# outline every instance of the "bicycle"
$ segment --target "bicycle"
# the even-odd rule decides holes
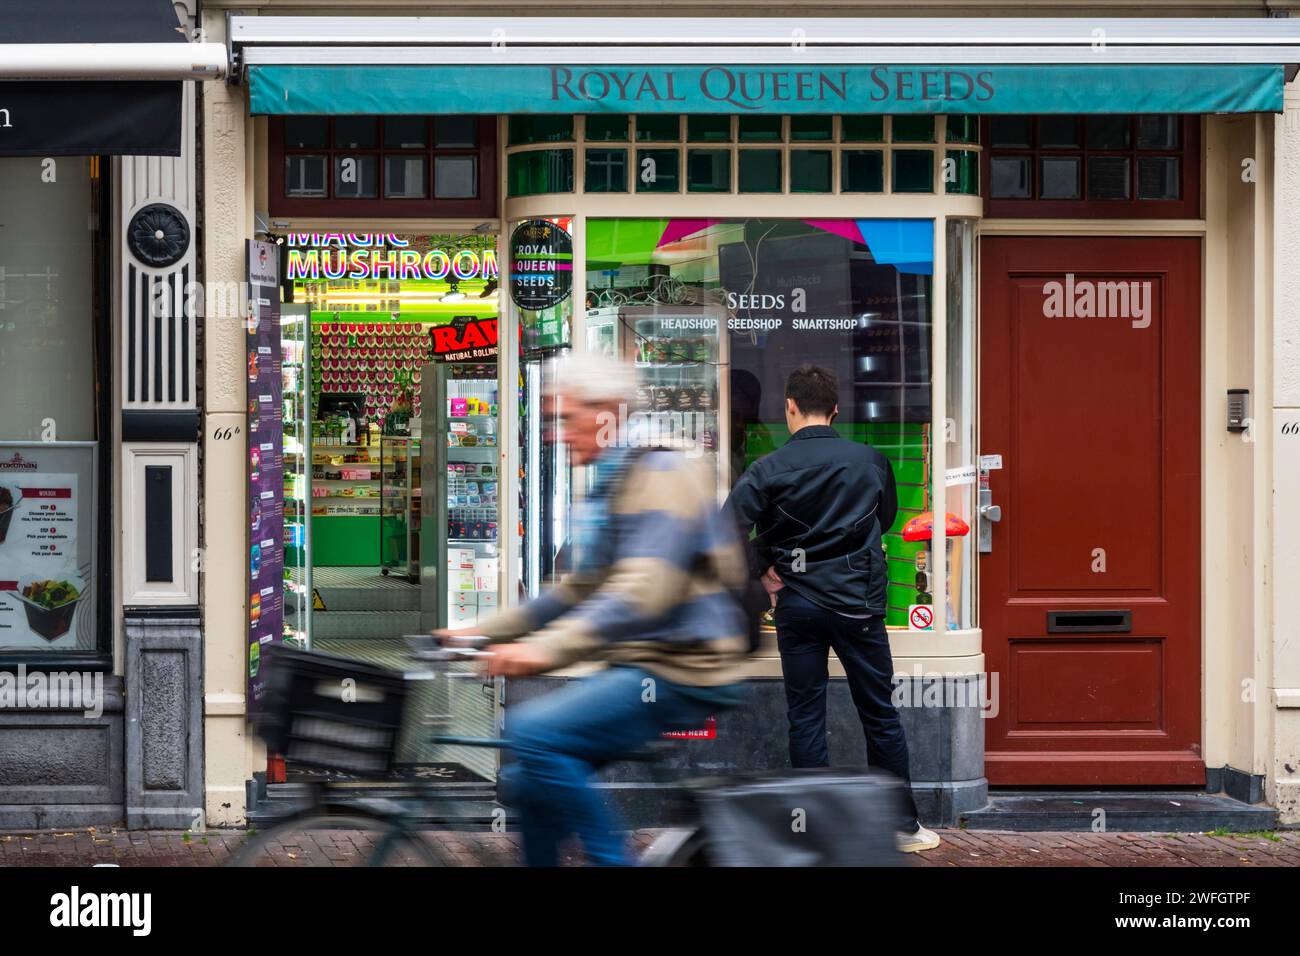
[[[460,647],[443,648],[425,634],[407,637],[411,657],[424,666],[419,670],[380,675],[373,666],[339,657],[277,648],[270,655],[275,682],[267,712],[260,718],[258,732],[288,761],[326,770],[356,772],[358,764],[384,770],[392,768],[409,682],[436,677],[437,666],[489,657],[482,638],[459,638]],[[311,844],[328,848],[335,840],[328,835],[343,832],[353,834],[334,855],[353,858],[363,866],[442,866],[443,862],[422,834],[432,822],[452,828],[483,824],[480,817],[443,812],[463,798],[454,785],[416,783],[409,794],[380,797],[364,791],[362,781],[325,778],[307,783],[307,798],[265,830],[256,832],[238,848],[226,865],[239,867],[275,864],[280,849]],[[703,827],[696,824],[666,830],[641,857],[641,866],[708,866],[707,843]],[[358,707],[356,700],[339,708],[333,694],[319,694],[333,680],[368,680],[372,696],[386,689],[389,700],[369,702],[371,707]],[[430,744],[502,749],[509,747],[505,739],[433,735]],[[662,752],[652,749],[624,755],[622,759],[645,761],[656,767]],[[322,735],[329,733],[329,744],[322,743]]]

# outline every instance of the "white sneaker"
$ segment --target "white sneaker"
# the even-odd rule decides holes
[[[897,833],[897,845],[900,852],[908,853],[919,852],[936,848],[940,845],[942,839],[935,833],[920,825],[915,833]]]

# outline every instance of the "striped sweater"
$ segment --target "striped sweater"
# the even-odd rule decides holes
[[[537,599],[503,612],[480,625],[478,631],[494,641],[522,639],[541,646],[557,669],[584,659],[635,665],[673,682],[695,686],[718,686],[739,681],[747,654],[746,626],[739,606],[728,590],[744,580],[747,570],[735,527],[717,509],[712,466],[706,458],[691,460],[676,452],[660,450],[637,453],[613,448],[602,455],[598,466],[608,475],[589,497],[575,507],[574,528],[595,528],[588,541],[579,540],[575,571]]]

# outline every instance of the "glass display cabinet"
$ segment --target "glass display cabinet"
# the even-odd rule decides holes
[[[310,436],[310,412],[306,384],[310,376],[309,319],[306,306],[285,303],[281,309],[282,425],[283,429],[283,548],[284,639],[299,647],[308,647],[310,639],[310,609],[312,589],[310,560],[310,504],[311,499]],[[260,503],[254,501],[251,507],[258,508]]]
[[[380,437],[380,570],[383,575],[400,574],[413,583],[418,582],[420,574],[419,557],[421,486],[420,452],[421,444],[418,438],[385,435]]]

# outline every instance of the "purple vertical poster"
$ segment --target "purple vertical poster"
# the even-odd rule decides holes
[[[257,710],[265,694],[266,675],[261,654],[268,645],[282,641],[284,613],[283,576],[284,560],[283,441],[278,250],[272,242],[248,241],[249,306],[246,330],[247,359],[248,539],[248,683],[247,706],[250,713]]]

